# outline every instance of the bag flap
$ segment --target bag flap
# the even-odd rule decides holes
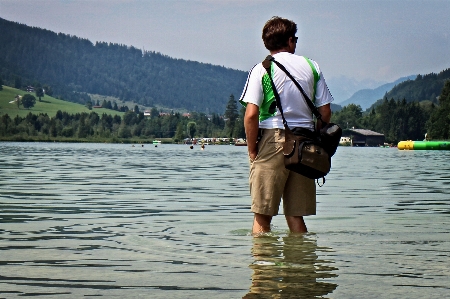
[[[284,142],[283,147],[283,152],[284,156],[289,157],[287,158],[291,157],[294,153],[296,148],[296,146],[297,143],[295,139],[291,139]]]

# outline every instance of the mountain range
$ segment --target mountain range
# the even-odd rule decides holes
[[[381,99],[393,88],[397,85],[405,81],[410,80],[414,80],[418,75],[411,75],[411,76],[399,78],[399,79],[393,82],[384,84],[376,88],[372,89],[363,89],[359,90],[346,100],[338,103],[341,106],[346,106],[349,104],[353,104],[360,105],[363,110],[370,108],[377,100]]]
[[[378,87],[388,82],[382,82],[374,80],[367,79],[363,80],[359,80],[342,75],[335,77],[326,77],[326,81],[330,91],[337,105],[348,99],[356,92],[362,89],[373,89]]]

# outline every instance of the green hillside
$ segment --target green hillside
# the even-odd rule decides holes
[[[36,102],[35,106],[29,109],[25,109],[22,105],[19,109],[13,99],[18,95],[24,96],[27,92],[7,86],[3,86],[3,90],[0,90],[0,115],[8,114],[12,119],[17,115],[24,118],[30,112],[34,114],[46,113],[50,117],[54,116],[58,110],[59,110],[73,114],[85,112],[90,113],[91,111],[86,106],[79,104],[60,100],[47,95],[43,97],[41,103],[36,97]],[[123,115],[124,113],[108,109],[100,108],[96,108],[92,110],[101,115],[105,113],[109,115]],[[33,95],[35,93],[29,93]]]
[[[72,142],[97,142],[148,143],[156,139],[166,142],[181,142],[186,138],[210,136],[225,137],[235,134],[238,138],[242,138],[244,134],[243,127],[243,122],[236,121],[235,127],[225,121],[214,112],[210,119],[204,114],[192,112],[189,117],[176,112],[159,115],[152,117],[145,117],[143,112],[137,113],[131,109],[126,112],[119,112],[115,110],[99,108],[89,109],[82,105],[61,100],[48,96],[42,97],[42,101],[36,100],[35,106],[25,110],[23,106],[26,102],[25,97],[33,94],[9,87],[4,85],[0,93],[0,141],[9,141]],[[19,108],[15,99],[17,95],[22,95],[22,104]],[[237,104],[232,96],[229,100]],[[185,129],[189,128],[189,132]]]
[[[239,96],[242,91],[247,76],[245,72],[214,65],[172,58],[157,52],[145,51],[126,45],[102,42],[93,43],[86,39],[8,21],[0,18],[0,75],[7,85],[22,88],[28,85],[36,86],[38,84],[50,86],[54,96],[85,104],[86,98],[73,96],[73,92],[111,96],[117,98],[122,102],[132,102],[147,107],[156,107],[161,106],[175,109],[211,113],[223,113],[230,95]]]
[[[412,102],[430,102],[439,105],[439,96],[445,84],[450,78],[450,70],[449,68],[437,73],[433,73],[422,75],[418,75],[415,80],[407,80],[394,86],[393,88],[384,95],[384,98],[379,100],[372,105],[369,110],[377,106],[382,104],[384,100],[388,100],[393,99],[399,101],[404,100],[409,103]]]

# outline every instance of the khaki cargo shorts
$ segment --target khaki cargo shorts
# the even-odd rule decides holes
[[[316,188],[315,181],[294,172],[287,170],[284,166],[283,146],[284,140],[284,130],[280,129],[262,129],[263,133],[262,137],[258,144],[258,154],[254,161],[250,161],[250,174],[249,179],[252,202],[251,210],[255,213],[274,216],[278,214],[279,207],[282,197],[284,215],[291,216],[303,216],[316,214]]]

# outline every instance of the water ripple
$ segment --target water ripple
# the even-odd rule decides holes
[[[26,296],[69,298],[92,296],[135,298],[261,298],[261,294],[299,294],[324,298],[399,298],[407,294],[409,298],[443,298],[448,292],[450,245],[450,200],[447,188],[450,178],[449,152],[405,152],[391,149],[339,148],[325,186],[318,189],[318,215],[306,218],[307,224],[313,233],[300,238],[287,235],[283,216],[274,217],[274,232],[266,238],[251,238],[250,233],[252,215],[249,210],[250,200],[248,188],[248,160],[245,147],[209,146],[203,151],[182,145],[138,146],[112,144],[1,143],[0,154],[0,297],[12,298]]]

